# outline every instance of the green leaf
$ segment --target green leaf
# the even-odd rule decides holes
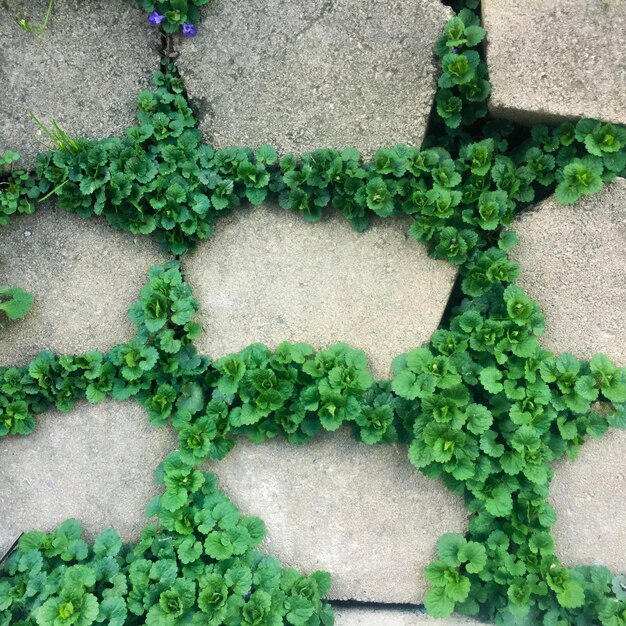
[[[180,395],[177,401],[176,405],[181,411],[185,411],[193,415],[202,409],[205,405],[204,394],[202,389],[199,384],[189,382],[182,387]]]
[[[177,552],[181,563],[186,564],[193,563],[199,559],[203,552],[203,545],[199,541],[195,541],[195,537],[191,536],[192,537],[187,537],[179,544]]]
[[[504,452],[504,446],[496,441],[498,434],[490,429],[481,435],[480,440],[480,447],[485,453],[491,457],[498,458],[502,456]]]
[[[182,488],[176,489],[169,489],[161,496],[161,503],[163,507],[169,511],[176,511],[186,504],[188,495],[186,490]]]
[[[608,424],[613,427],[622,429],[626,429],[626,405],[617,406],[614,412],[608,414],[606,417]]]
[[[286,617],[288,623],[294,626],[304,626],[309,622],[309,618],[314,614],[315,608],[311,601],[302,597],[295,596],[287,599],[286,603],[285,603],[288,610]]]
[[[463,602],[468,596],[470,591],[471,585],[470,581],[467,577],[459,575],[453,579],[448,581],[445,587],[446,595],[455,602]]]
[[[224,576],[224,581],[232,590],[234,594],[244,595],[249,592],[252,584],[252,573],[249,567],[242,564],[240,565],[234,565],[227,570]]]
[[[204,549],[207,555],[216,560],[224,560],[230,558],[234,552],[234,547],[223,532],[210,532],[204,543]]]
[[[422,440],[414,440],[411,444],[409,448],[408,454],[410,462],[417,468],[420,469],[429,465],[433,462],[434,458],[432,449],[425,444]]]
[[[485,406],[478,404],[469,404],[466,410],[467,427],[470,432],[477,435],[481,434],[490,428],[493,422],[493,415]]]
[[[489,393],[494,394],[500,393],[504,389],[503,385],[499,381],[503,379],[503,374],[496,367],[489,367],[482,370],[479,376],[480,381],[483,386]]]
[[[446,589],[443,587],[435,587],[428,590],[425,595],[424,602],[428,614],[434,617],[446,617],[452,614],[455,603],[446,593]]]
[[[269,145],[263,145],[256,150],[256,156],[257,162],[268,165],[275,163],[278,157],[275,148]]]
[[[485,566],[487,561],[487,556],[485,548],[482,544],[476,542],[470,541],[458,551],[458,557],[465,565],[467,572],[474,574],[481,572]]]
[[[462,549],[468,544],[461,534],[446,533],[439,538],[437,545],[437,552],[442,561],[448,565],[454,567],[458,566],[463,562],[460,556]]]
[[[560,605],[566,608],[576,608],[582,606],[585,600],[585,594],[583,589],[580,584],[573,580],[566,580],[563,584],[562,590],[557,592],[557,599]]]
[[[108,626],[123,626],[125,625],[128,613],[124,599],[119,597],[107,597],[100,603],[99,612],[96,622],[105,622]]]
[[[513,476],[517,474],[521,471],[524,466],[524,461],[522,457],[518,454],[512,451],[507,451],[501,456],[500,461],[501,466],[504,471],[509,475]]]
[[[432,375],[426,374],[416,374],[406,368],[397,373],[392,382],[392,389],[397,395],[408,400],[412,400],[416,398],[422,398],[433,392],[435,388],[436,380]]]
[[[118,533],[115,529],[111,528],[106,530],[96,537],[93,546],[93,551],[96,556],[101,557],[113,557],[117,555],[121,549],[122,545],[121,539]]]
[[[32,306],[33,302],[33,295],[18,287],[14,287],[0,286],[0,310],[3,311],[10,320],[15,320],[24,317],[28,312]]]
[[[498,241],[498,247],[505,251],[509,251],[515,247],[519,242],[517,235],[512,231],[501,231]]]
[[[12,593],[12,585],[7,581],[0,581],[0,612],[4,611],[10,607],[13,601]]]
[[[596,383],[595,379],[591,376],[583,376],[576,381],[575,388],[576,393],[577,393],[586,400],[590,401],[594,401],[598,398],[599,392],[596,387]]]
[[[618,575],[613,577],[611,587],[613,592],[618,600],[621,601],[626,600],[626,576],[622,575]]]
[[[485,504],[487,511],[496,517],[506,517],[512,513],[513,504],[511,494],[505,487],[496,487],[492,490],[491,497],[485,500]]]

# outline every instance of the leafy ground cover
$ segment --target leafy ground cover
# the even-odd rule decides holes
[[[257,442],[279,435],[296,444],[346,424],[363,443],[407,442],[411,462],[427,476],[442,477],[448,487],[463,494],[472,516],[467,536],[445,535],[438,544],[438,558],[425,572],[432,586],[425,601],[430,614],[442,617],[455,611],[506,624],[626,626],[625,580],[602,567],[565,568],[557,561],[550,529],[557,516],[547,501],[552,462],[566,455],[573,458],[587,437],[600,437],[611,427],[626,428],[626,373],[600,354],[588,362],[542,350],[538,340],[545,326],[541,310],[515,282],[520,268],[507,256],[518,240],[508,228],[518,211],[553,192],[561,203],[572,203],[626,172],[626,130],[594,120],[528,129],[488,118],[486,103],[491,88],[480,45],[485,36],[473,0],[466,1],[435,46],[443,67],[428,135],[423,147],[399,146],[380,149],[368,163],[354,150],[321,149],[300,157],[278,155],[272,147],[215,149],[203,143],[176,67],[167,63],[155,76],[155,90],[139,94],[138,124],[119,139],[69,141],[57,133],[58,149],[38,156],[34,173],[6,168],[0,195],[0,220],[34,211],[40,198],[53,196],[60,207],[86,217],[102,214],[114,228],[155,236],[169,252],[180,255],[211,235],[215,219],[247,202],[258,205],[270,199],[314,222],[331,206],[362,231],[374,217],[412,216],[410,235],[427,245],[432,255],[459,266],[461,278],[456,307],[427,345],[395,359],[392,382],[373,380],[364,353],[342,344],[317,352],[307,344],[282,344],[273,352],[258,344],[215,361],[197,353],[192,342],[202,330],[193,318],[198,306],[176,262],[154,268],[129,316],[138,325],[137,337],[105,354],[94,352],[76,356],[42,353],[24,368],[0,368],[0,435],[27,435],[36,426],[36,416],[52,405],[69,412],[77,401],[135,398],[146,407],[154,425],[170,424],[178,431],[180,447],[156,472],[166,491],[147,508],[160,522],[147,528],[137,546],[123,546],[110,530],[89,549],[73,521],[53,533],[26,533],[0,575],[0,624],[196,624],[332,624],[332,610],[320,600],[328,590],[328,577],[317,573],[305,578],[253,552],[264,534],[260,520],[242,518],[197,465],[205,459],[222,459],[243,435]],[[160,24],[167,33],[196,17],[171,3],[143,3],[147,10],[169,17]],[[3,156],[7,167],[15,156]]]
[[[200,6],[211,4],[212,0],[137,0],[144,10],[149,13],[149,21],[154,26],[160,26],[164,33],[171,34],[179,32],[184,36],[191,37],[196,35],[196,25],[200,19]]]

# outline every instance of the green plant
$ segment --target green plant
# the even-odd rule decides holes
[[[44,124],[33,112],[29,110],[29,114],[38,127],[40,128],[52,143],[52,149],[55,149],[66,152],[75,156],[81,148],[78,142],[70,137],[59,125],[55,120],[52,120],[49,127]]]
[[[200,19],[200,12],[199,7],[210,4],[213,0],[138,0],[139,4],[146,12],[150,13],[150,22],[154,25],[160,25],[165,33],[172,34],[181,31],[184,36],[191,36],[195,35],[195,28],[189,28],[196,24]]]
[[[436,98],[436,111],[449,129],[456,129],[460,126],[469,126],[487,115],[486,101],[490,93],[491,89],[487,76],[487,65],[478,52],[472,49],[478,47],[485,37],[485,31],[480,25],[480,20],[477,14],[467,8],[463,8],[458,14],[447,23],[444,33],[436,42],[435,51],[442,61],[442,73],[438,82],[439,89]]]
[[[341,344],[316,353],[310,345],[283,343],[273,352],[257,343],[240,352],[214,361],[197,354],[192,342],[200,333],[200,326],[192,320],[198,306],[188,286],[183,282],[177,261],[152,268],[140,299],[131,307],[129,315],[138,326],[137,336],[131,342],[114,347],[108,354],[96,352],[73,356],[43,352],[23,368],[0,368],[0,408],[0,434],[27,434],[35,428],[36,415],[51,405],[62,411],[70,411],[80,398],[96,404],[108,397],[120,400],[135,397],[145,406],[153,423],[161,426],[170,421],[179,432],[181,457],[191,465],[207,458],[222,459],[230,450],[239,434],[258,442],[281,434],[294,443],[304,443],[323,430],[334,431],[344,423],[352,423],[357,436],[369,443],[395,440],[398,435],[392,422],[394,402],[386,383],[374,384],[364,353]]]
[[[36,416],[51,405],[68,412],[78,400],[135,399],[145,406],[154,425],[172,424],[179,434],[179,448],[158,473],[167,490],[148,510],[159,515],[161,526],[146,531],[138,547],[122,549],[130,572],[146,540],[154,558],[154,539],[167,541],[165,560],[179,559],[167,589],[152,589],[151,576],[142,570],[140,599],[131,594],[113,606],[85,569],[71,576],[71,585],[64,587],[62,563],[48,560],[46,574],[59,585],[37,605],[19,606],[20,619],[60,619],[62,623],[136,623],[134,615],[168,625],[182,617],[204,624],[197,608],[226,624],[331,624],[330,611],[318,602],[329,586],[320,573],[301,599],[279,604],[290,592],[281,584],[229,601],[227,572],[212,569],[207,594],[197,593],[197,559],[239,559],[257,544],[243,542],[234,511],[226,505],[234,526],[213,531],[215,519],[188,507],[203,507],[205,485],[214,480],[197,468],[202,460],[224,458],[242,435],[258,443],[279,435],[296,444],[346,424],[367,445],[396,441],[408,443],[410,461],[427,476],[441,476],[449,488],[463,494],[472,515],[467,536],[445,535],[438,544],[438,558],[425,572],[432,586],[426,597],[427,610],[437,616],[457,611],[511,626],[531,624],[624,626],[626,619],[624,580],[601,567],[564,568],[557,560],[550,530],[557,516],[547,500],[553,462],[565,455],[574,458],[587,437],[600,437],[611,427],[626,428],[626,373],[601,354],[586,362],[567,354],[554,356],[538,344],[545,323],[539,307],[515,282],[521,270],[507,255],[518,241],[509,229],[518,211],[553,192],[563,204],[600,190],[604,183],[626,173],[626,135],[624,129],[592,120],[528,129],[488,119],[486,101],[491,88],[480,45],[485,35],[477,14],[478,0],[453,3],[459,11],[435,46],[443,67],[428,136],[422,148],[396,146],[379,150],[368,163],[354,150],[317,150],[301,157],[278,156],[273,147],[213,149],[203,143],[174,65],[154,76],[156,90],[139,94],[138,124],[122,138],[97,141],[76,140],[38,157],[35,176],[12,178],[13,190],[0,196],[7,216],[28,205],[27,198],[54,196],[59,206],[84,216],[103,215],[112,226],[140,234],[153,233],[169,251],[180,255],[211,235],[215,219],[247,202],[258,205],[270,199],[310,221],[318,221],[329,207],[339,211],[360,231],[373,219],[407,215],[414,218],[408,234],[427,244],[432,255],[459,266],[458,304],[427,345],[395,359],[392,382],[373,380],[363,353],[342,344],[317,352],[310,345],[283,343],[273,352],[258,343],[213,362],[197,352],[192,342],[202,331],[193,318],[198,306],[175,261],[153,269],[129,315],[138,328],[135,339],[108,352],[58,356],[46,351],[22,368],[0,368],[0,435],[30,433],[36,425]],[[48,541],[61,551],[47,556],[69,560],[90,553],[72,523]],[[29,589],[24,579],[13,587],[28,541],[9,560],[9,574],[0,584],[0,610],[13,610],[7,589]],[[171,565],[158,565],[156,581]],[[287,581],[303,580],[290,572]]]
[[[13,18],[16,24],[25,32],[34,36],[39,43],[43,40],[43,32],[47,29],[54,5],[54,0],[49,0],[48,3],[44,18],[41,24],[37,25],[32,24],[26,17],[18,18]]]
[[[28,312],[32,306],[33,300],[33,295],[18,287],[9,287],[0,285],[0,310],[6,315],[9,320],[15,320],[24,317]]]
[[[505,123],[488,126],[491,136],[480,141],[464,140],[465,134],[457,135],[449,150],[434,147],[422,149],[402,145],[379,150],[371,162],[363,162],[356,150],[319,149],[298,159],[291,154],[280,158],[270,145],[256,149],[230,148],[216,151],[204,144],[175,69],[171,65],[167,73],[155,73],[156,90],[139,94],[139,126],[128,130],[126,138],[95,141],[76,140],[56,151],[39,155],[36,166],[38,190],[47,197],[55,196],[60,207],[84,216],[103,215],[113,226],[138,234],[154,234],[169,252],[180,254],[212,235],[214,220],[247,202],[257,205],[269,200],[277,200],[282,208],[299,213],[308,221],[319,221],[327,208],[339,209],[357,230],[365,229],[373,218],[409,215],[415,219],[408,234],[428,245],[433,255],[459,265],[475,259],[496,243],[498,230],[511,224],[518,207],[555,191],[560,201],[573,201],[583,194],[595,192],[626,168],[626,146],[600,157],[588,152],[588,137],[578,129],[587,127],[588,120],[553,128],[539,126],[519,144],[510,144],[513,128]],[[612,145],[621,145],[618,137]]]
[[[7,151],[0,154],[0,226],[6,225],[12,215],[16,213],[29,214],[34,212],[35,208],[31,199],[39,195],[39,191],[30,175],[24,170],[15,169],[15,165],[20,157],[17,152]]]
[[[0,154],[0,226],[7,224],[10,216],[16,213],[33,213],[34,207],[29,199],[29,195],[35,195],[39,190],[32,191],[33,185],[31,178],[25,171],[12,169],[14,165],[19,159],[19,154],[10,150]],[[24,317],[32,306],[34,296],[18,287],[11,287],[0,284],[0,311],[10,320],[15,320]],[[0,321],[0,328],[4,327]]]
[[[187,466],[177,453],[171,453],[155,473],[165,491],[148,505],[147,516],[156,516],[158,521],[146,526],[136,546],[124,544],[115,530],[109,529],[100,534],[90,547],[83,539],[81,525],[75,520],[68,520],[51,533],[29,532],[20,537],[17,549],[8,557],[0,576],[0,621],[2,625],[72,626],[143,624],[150,626],[176,626],[180,624],[223,626],[269,626],[285,624],[296,626],[326,626],[333,623],[332,606],[322,602],[330,587],[330,577],[320,571],[305,577],[290,569],[282,568],[276,560],[255,551],[265,536],[265,526],[259,518],[242,516],[226,496],[218,490],[216,476]]]
[[[104,354],[94,352],[72,357],[42,353],[24,368],[0,368],[0,434],[26,434],[35,428],[37,414],[51,405],[68,412],[81,397],[93,402],[134,397],[145,406],[154,425],[170,423],[178,430],[180,450],[175,456],[176,480],[172,479],[160,505],[171,514],[178,510],[203,479],[195,466],[207,458],[220,460],[232,449],[239,435],[258,443],[280,435],[293,443],[304,443],[321,432],[350,424],[356,438],[368,444],[401,440],[410,443],[409,459],[426,476],[442,476],[449,488],[463,493],[473,514],[468,538],[448,537],[445,542],[466,546],[457,558],[441,547],[440,558],[426,573],[434,586],[426,598],[427,608],[435,615],[450,614],[453,609],[506,623],[510,614],[557,615],[572,620],[593,617],[599,605],[572,604],[594,592],[587,581],[602,575],[603,568],[564,569],[557,563],[549,530],[556,518],[547,500],[551,462],[566,454],[574,458],[586,436],[601,437],[610,426],[626,428],[626,373],[600,354],[586,364],[568,354],[556,357],[541,349],[537,341],[544,324],[538,305],[506,277],[483,288],[482,295],[466,299],[452,317],[448,328],[437,330],[427,348],[420,348],[395,360],[393,382],[375,382],[368,371],[364,354],[341,344],[316,353],[308,344],[282,344],[273,353],[259,344],[213,362],[198,354],[191,343],[201,330],[192,318],[198,307],[175,262],[153,268],[139,300],[131,307],[130,316],[138,325],[137,338]],[[604,590],[601,605],[611,608],[611,591]],[[501,236],[505,250],[515,242],[506,233]],[[591,407],[600,400],[608,409],[599,412]],[[490,259],[506,259],[502,250]],[[559,582],[550,583],[559,567]],[[520,590],[522,580],[535,582]]]
[[[544,320],[536,304],[517,285],[493,286],[485,295],[464,301],[451,320],[449,330],[437,330],[429,347],[416,350],[397,360],[392,388],[399,396],[412,402],[410,428],[414,436],[408,452],[411,462],[427,476],[442,477],[451,489],[462,493],[473,515],[468,536],[471,551],[481,554],[479,561],[467,566],[465,539],[457,535],[444,538],[439,548],[440,559],[426,570],[433,587],[426,597],[426,608],[434,615],[446,615],[455,610],[509,625],[528,615],[527,623],[538,623],[549,615],[571,620],[563,623],[579,624],[596,616],[597,606],[585,604],[586,584],[578,582],[582,571],[596,572],[594,568],[566,570],[557,563],[549,530],[556,518],[547,500],[549,482],[552,477],[551,463],[565,454],[574,459],[586,437],[601,437],[610,426],[626,427],[626,370],[615,367],[604,355],[597,355],[587,364],[566,353],[557,358],[541,348],[536,337],[543,332]],[[560,568],[561,583],[549,585],[555,567]],[[600,412],[592,408],[599,401],[610,409]],[[607,588],[603,595],[607,604],[612,596]]]

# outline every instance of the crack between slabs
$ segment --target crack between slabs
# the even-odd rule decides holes
[[[410,612],[419,615],[427,613],[423,604],[405,603],[391,603],[368,601],[363,601],[352,599],[347,600],[328,600],[335,608],[354,609],[389,610]]]

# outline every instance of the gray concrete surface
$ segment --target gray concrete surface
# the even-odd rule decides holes
[[[183,260],[184,273],[201,305],[200,318],[205,332],[196,344],[201,352],[219,357],[258,341],[274,347],[284,340],[309,342],[320,349],[341,340],[366,351],[375,376],[388,377],[391,359],[428,341],[438,325],[449,296],[456,271],[450,264],[429,258],[425,247],[405,235],[409,224],[406,220],[379,221],[363,234],[355,232],[346,220],[337,215],[315,224],[306,223],[300,216],[271,206],[252,210],[241,210],[217,222],[214,237],[200,246],[197,252]]]
[[[46,204],[37,214],[15,217],[8,225],[0,229],[0,284],[22,287],[34,295],[34,306],[24,319],[5,323],[5,328],[0,331],[0,365],[24,365],[41,350],[50,349],[58,353],[79,353],[91,350],[107,350],[115,345],[132,339],[137,329],[127,317],[128,307],[138,298],[141,287],[147,282],[147,273],[150,267],[167,259],[151,238],[114,231],[101,219],[84,219],[61,210],[55,211]]]
[[[572,118],[591,117],[626,125],[626,58],[623,52],[626,29],[626,3],[622,0],[561,0],[550,2],[543,0],[482,0],[483,24],[487,31],[487,58],[492,86],[490,105],[493,114],[526,123],[541,121],[554,122]]]
[[[380,147],[402,143],[421,144],[434,95],[437,72],[433,54],[433,46],[451,12],[437,0],[307,0],[248,0],[244,2],[217,0],[208,7],[203,7],[203,21],[196,38],[179,40],[180,54],[177,63],[200,118],[200,127],[207,141],[217,146],[274,144],[282,151],[302,152],[321,147],[356,147],[368,155]]]
[[[335,626],[474,626],[482,623],[463,617],[457,616],[441,619],[431,617],[410,609],[359,608],[345,608],[335,607]]]
[[[160,491],[153,478],[153,470],[178,443],[172,429],[150,426],[145,411],[136,402],[106,402],[98,405],[80,404],[70,414],[51,410],[41,415],[36,429],[31,435],[0,438],[0,557],[22,531],[37,530],[49,531],[66,519],[74,517],[82,523],[89,539],[113,525],[125,540],[135,540],[148,521],[144,513],[146,503]]]
[[[45,149],[39,142],[47,139],[28,115],[29,108],[42,121],[56,120],[68,134],[96,139],[123,134],[135,121],[137,96],[140,90],[149,87],[151,74],[158,69],[160,39],[151,29],[145,13],[137,3],[124,0],[66,0],[56,2],[47,28],[39,41],[19,28],[14,19],[28,18],[33,24],[42,24],[48,0],[3,0],[0,4],[0,80],[3,95],[0,99],[0,152],[9,149],[21,152],[26,167],[32,167],[35,154]]]
[[[586,442],[582,448],[579,457],[574,461],[563,460],[555,466],[555,476],[551,485],[550,498],[558,516],[554,529],[556,553],[567,566],[599,564],[607,566],[616,573],[626,574],[626,464],[624,453],[626,446],[626,431],[613,429],[603,438]]]
[[[423,568],[434,559],[436,542],[444,532],[465,532],[467,516],[462,497],[449,492],[442,482],[424,477],[409,463],[406,446],[367,446],[353,441],[344,430],[332,434],[328,433],[304,446],[292,446],[278,440],[258,445],[240,442],[222,462],[209,464],[209,469],[218,473],[220,486],[243,513],[260,516],[267,525],[267,537],[263,549],[286,565],[304,571],[323,569],[332,573],[333,583],[329,597],[342,600],[353,599],[364,601],[418,603],[422,601],[427,587]]]
[[[568,206],[560,205],[553,199],[549,199],[523,214],[512,227],[520,239],[520,245],[513,250],[513,256],[521,265],[520,285],[539,302],[546,317],[546,332],[540,339],[544,347],[558,353],[570,352],[581,358],[591,358],[596,352],[604,352],[622,366],[626,366],[626,282],[625,278],[626,258],[626,179],[616,179],[601,192]]]

